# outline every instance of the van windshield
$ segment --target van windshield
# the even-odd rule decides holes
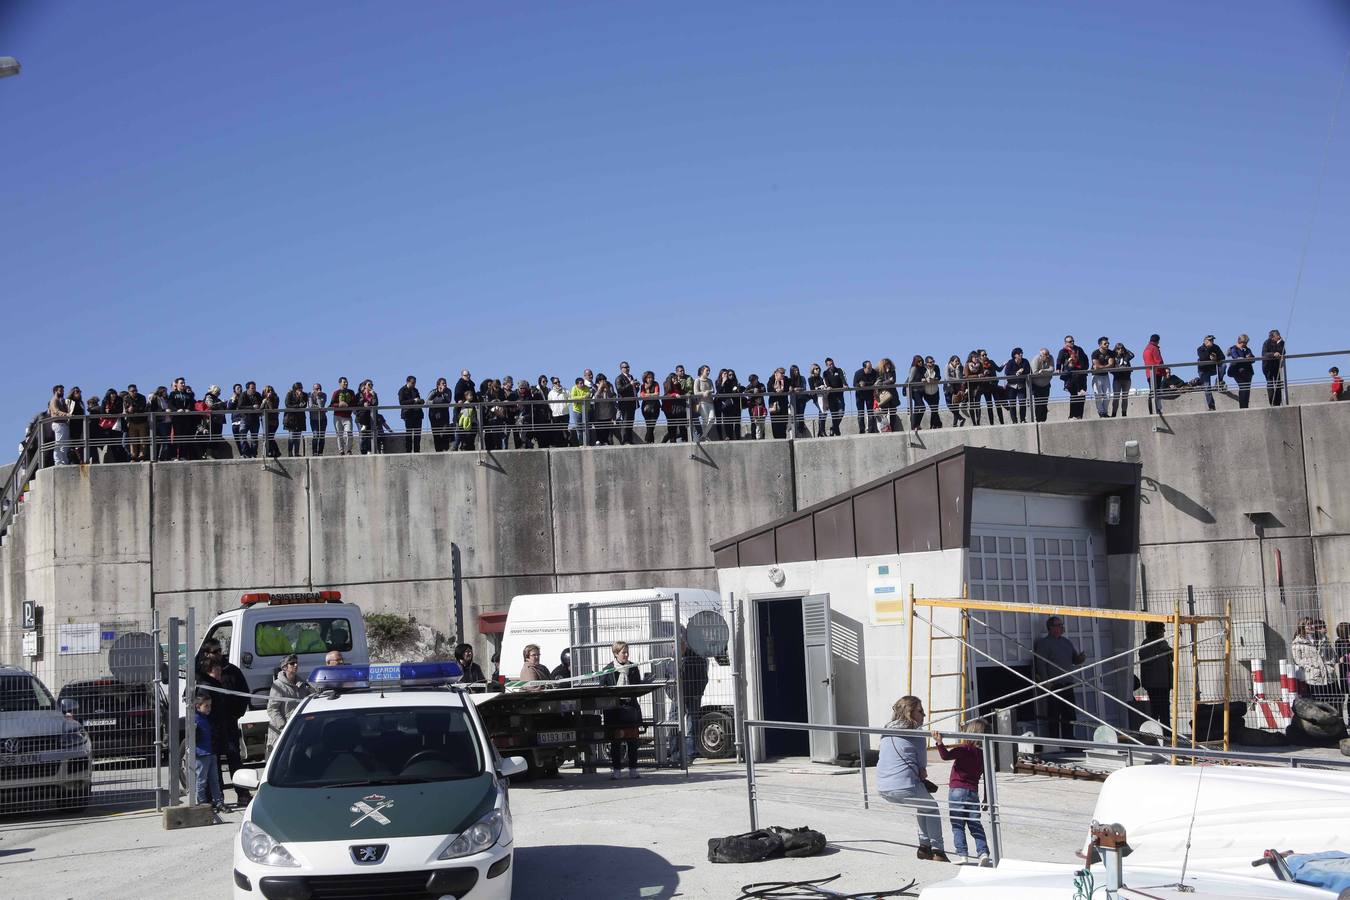
[[[333,650],[348,652],[352,650],[352,635],[350,622],[345,618],[315,617],[263,621],[256,624],[254,638],[256,655],[261,657],[276,656],[286,656],[291,654],[324,653]]]
[[[51,695],[38,679],[29,675],[15,675],[13,676],[0,676],[0,712],[23,712],[55,709],[55,703]]]
[[[479,743],[463,709],[432,706],[383,710],[367,708],[335,711],[302,713],[286,732],[267,776],[273,786],[315,788],[348,785],[417,783],[476,777],[485,771]]]

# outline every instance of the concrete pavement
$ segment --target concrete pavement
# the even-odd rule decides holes
[[[728,763],[699,763],[687,779],[679,772],[648,771],[639,782],[565,772],[562,779],[528,782],[511,789],[516,835],[515,896],[535,900],[597,898],[737,898],[743,884],[842,876],[831,888],[850,891],[895,889],[916,878],[920,887],[950,876],[953,866],[916,860],[914,816],[883,803],[863,811],[857,772],[791,761],[760,766],[761,824],[808,825],[823,832],[831,843],[825,854],[811,858],[740,865],[713,865],[707,862],[707,838],[748,831],[748,803],[742,767]],[[232,843],[240,816],[230,813],[222,825],[166,833],[155,815],[132,814],[32,826],[0,823],[0,892],[7,896],[41,898],[226,898],[230,896]],[[998,788],[1009,824],[1003,830],[1006,855],[1068,862],[1081,841],[1099,785],[1030,776],[1002,776]],[[930,775],[945,785],[945,764],[934,763]]]

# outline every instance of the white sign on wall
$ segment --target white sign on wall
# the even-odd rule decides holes
[[[39,648],[39,632],[32,630],[24,633],[22,637],[22,655],[29,658],[37,657]]]
[[[898,563],[868,563],[866,577],[867,600],[870,625],[902,625],[905,621],[907,590],[901,579],[900,567]]]
[[[58,626],[58,654],[63,655],[87,654],[100,652],[100,646],[102,627],[99,623],[91,624],[63,624]]]

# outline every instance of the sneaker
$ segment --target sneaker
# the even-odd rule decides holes
[[[637,769],[630,769],[629,774],[629,778],[633,780],[637,780],[641,777]]]
[[[981,853],[978,859],[978,865],[981,867],[992,867],[993,865],[992,861],[987,853]]]

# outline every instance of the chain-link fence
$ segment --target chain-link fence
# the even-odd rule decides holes
[[[32,626],[0,629],[0,711],[0,816],[33,818],[90,808],[141,808],[160,805],[166,749],[167,693],[161,680],[161,648],[154,625],[126,622],[24,623]]]
[[[1223,633],[1219,622],[1206,622],[1196,627],[1200,658],[1192,660],[1189,645],[1183,644],[1175,658],[1181,673],[1179,689],[1187,701],[1193,691],[1201,705],[1220,704],[1224,696],[1244,707],[1247,728],[1270,731],[1286,729],[1292,720],[1294,700],[1301,696],[1332,704],[1344,714],[1350,682],[1350,584],[1336,583],[1327,585],[1193,587],[1163,591],[1150,590],[1140,602],[1142,608],[1163,614],[1177,609],[1184,615],[1232,616],[1232,661],[1225,692],[1225,671],[1221,662]],[[1135,638],[1143,643],[1142,627]],[[1199,729],[1207,732],[1206,722],[1201,721]]]

